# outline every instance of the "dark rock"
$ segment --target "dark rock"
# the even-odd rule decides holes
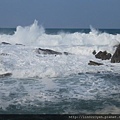
[[[88,65],[92,65],[96,66],[97,64],[97,66],[102,65],[104,64],[102,63],[95,62],[93,61],[89,61]]]
[[[106,60],[108,60],[112,57],[111,53],[107,53],[106,58]]]
[[[95,49],[92,53],[94,56],[96,53]]]
[[[6,45],[10,45],[12,44],[5,42],[0,43]]]
[[[11,76],[13,74],[11,73],[3,73],[5,74],[0,74],[0,77],[4,77]]]
[[[14,45],[18,45],[25,46],[25,45],[17,43]]]
[[[65,55],[69,55],[71,53],[65,52],[61,53],[63,52],[59,52],[49,49],[43,49],[39,48],[36,50],[38,54],[43,54],[47,55],[45,54],[56,55],[60,55],[64,54]]]
[[[72,53],[64,52],[65,55],[68,55]]]
[[[10,55],[6,53],[1,53],[0,55],[5,56]]]
[[[102,51],[99,51],[95,56],[96,58],[101,59],[101,57]]]
[[[116,50],[111,59],[111,63],[120,63],[120,45],[119,45]]]
[[[111,58],[111,54],[106,52],[106,51],[101,52],[103,51],[99,51],[95,56],[96,58],[104,60],[109,60]]]
[[[40,48],[36,51],[40,54],[50,54],[61,55],[63,53],[55,51],[54,50],[46,49],[42,49]]]

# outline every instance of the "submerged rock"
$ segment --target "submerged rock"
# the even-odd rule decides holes
[[[13,74],[11,73],[2,73],[4,74],[0,74],[0,77],[4,77],[11,76]]]
[[[5,42],[1,42],[1,44],[8,45],[12,45],[9,43]]]
[[[45,54],[56,55],[63,55],[61,54],[67,55],[71,53],[65,52],[61,53],[63,52],[59,52],[49,49],[43,49],[39,48],[36,50],[38,54],[43,54],[47,55]]]
[[[101,52],[103,51],[99,51],[95,56],[96,58],[104,60],[109,60],[110,59],[112,55],[109,53],[108,53],[105,51]]]
[[[66,55],[68,55],[72,53],[64,52],[62,53]]]
[[[17,43],[14,45],[18,45],[25,46],[25,45]]]
[[[13,45],[7,42],[1,42],[1,45]],[[17,45],[25,46],[25,45],[18,43],[14,44]]]
[[[6,53],[0,53],[0,55],[4,56],[8,56],[10,54]]]
[[[111,63],[120,63],[120,44],[119,44],[116,50],[111,59]]]
[[[102,63],[95,62],[93,61],[89,61],[88,65],[92,65],[96,66],[97,64],[97,66],[102,65],[104,64]]]

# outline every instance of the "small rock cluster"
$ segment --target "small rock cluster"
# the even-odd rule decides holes
[[[104,60],[109,60],[111,57],[112,56],[111,53],[107,53],[107,51],[102,51],[104,52],[100,51],[95,55],[96,58]]]
[[[111,58],[111,63],[120,63],[120,43],[117,47],[117,48],[114,54],[113,53],[113,57],[110,52],[109,54],[107,51],[99,51],[96,55],[96,51],[95,50],[91,53],[93,53],[93,56],[94,54],[97,59],[106,60],[110,60]],[[93,61],[89,61],[88,65],[104,65],[102,63],[98,63]]]

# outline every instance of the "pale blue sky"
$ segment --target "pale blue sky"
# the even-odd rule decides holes
[[[35,19],[38,20],[39,24],[44,26],[46,28],[87,28],[91,25],[96,28],[120,28],[120,0],[0,0],[0,27],[15,27],[19,25],[24,26],[31,24],[32,24]]]

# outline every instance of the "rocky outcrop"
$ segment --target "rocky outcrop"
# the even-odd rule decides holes
[[[120,63],[120,44],[119,44],[116,50],[111,59],[111,63]]]
[[[103,51],[99,51],[95,56],[96,58],[104,60],[109,60],[110,59],[112,55],[109,53],[108,53],[105,51],[101,52]]]
[[[53,55],[60,55],[64,54],[65,55],[69,55],[71,53],[65,52],[61,53],[63,52],[59,52],[49,49],[44,49],[38,48],[37,50],[36,48],[36,52],[39,54],[41,54],[48,55],[46,54]]]
[[[11,76],[13,74],[11,73],[3,73],[5,74],[0,74],[0,77],[4,77]]]
[[[89,61],[88,65],[92,65],[96,66],[103,65],[103,63],[93,62],[95,61]]]
[[[1,44],[6,45],[12,45],[9,43],[5,42],[1,42]]]

